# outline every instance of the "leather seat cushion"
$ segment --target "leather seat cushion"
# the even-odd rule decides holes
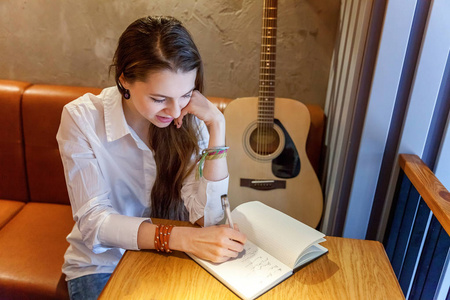
[[[10,220],[24,207],[25,203],[21,201],[1,200],[0,201],[0,229]]]
[[[0,287],[0,298],[5,299],[55,299],[68,298],[67,290],[61,270],[64,259],[64,253],[69,245],[65,238],[71,230],[74,224],[70,205],[35,203],[28,203],[21,211],[0,230]]]

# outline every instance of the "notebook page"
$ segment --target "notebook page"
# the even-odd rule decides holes
[[[275,258],[249,241],[247,241],[244,247],[244,251],[236,258],[220,264],[213,263],[200,259],[193,255],[188,253],[193,259],[222,282],[234,292],[242,298],[247,299],[252,299],[268,290],[292,274],[292,270]]]
[[[258,246],[274,256],[288,266],[293,269],[297,260],[301,253],[311,245],[322,240],[325,235],[318,231],[281,212],[270,207],[258,201],[252,201],[240,205],[232,211],[232,215],[233,221],[238,224],[240,231],[246,234],[248,239]]]
[[[297,262],[298,265],[300,266],[314,259],[318,256],[318,253],[321,253],[320,254],[328,252],[328,249],[318,244],[315,244],[310,247],[305,251],[304,252]]]

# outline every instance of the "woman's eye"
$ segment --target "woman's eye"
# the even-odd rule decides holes
[[[192,94],[187,94],[182,97],[186,98],[191,98]]]
[[[158,99],[151,97],[152,100],[157,103],[162,103],[166,100],[164,99]]]

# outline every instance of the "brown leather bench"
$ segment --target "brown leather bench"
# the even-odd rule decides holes
[[[65,238],[74,224],[66,188],[62,165],[55,136],[57,131],[63,106],[86,92],[99,93],[100,89],[96,88],[50,85],[38,85],[17,81],[0,80],[0,104],[2,115],[0,119],[0,299],[68,299],[67,288],[61,269],[63,262],[63,256],[68,244]],[[322,143],[324,131],[325,118],[322,109],[316,105],[307,105],[311,113],[311,126],[307,146],[307,153],[316,171],[320,173]],[[207,97],[223,111],[231,99],[215,97]]]
[[[7,108],[0,120],[0,160],[1,164],[0,197],[0,299],[68,299],[67,287],[61,271],[64,252],[68,246],[65,237],[70,231],[74,224],[64,179],[63,169],[55,137],[59,125],[62,109],[65,104],[88,91],[96,92],[100,89],[42,85],[32,85],[20,82],[0,81],[0,107]]]

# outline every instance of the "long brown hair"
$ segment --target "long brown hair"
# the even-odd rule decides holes
[[[123,74],[127,82],[145,81],[151,72],[165,70],[188,72],[197,69],[197,74],[194,87],[202,93],[203,87],[203,64],[198,50],[190,34],[177,19],[170,17],[144,17],[130,24],[120,37],[111,68],[114,68],[116,85],[123,96],[125,91],[118,78]],[[181,197],[182,184],[187,175],[193,170],[194,165],[190,164],[193,155],[197,155],[199,151],[198,144],[199,129],[193,115],[185,115],[182,127],[178,130],[174,125],[166,128],[158,128],[151,123],[149,133],[149,140],[150,148],[154,151],[157,170],[156,180],[151,192],[151,212],[150,217],[184,220],[188,220],[188,214]]]

